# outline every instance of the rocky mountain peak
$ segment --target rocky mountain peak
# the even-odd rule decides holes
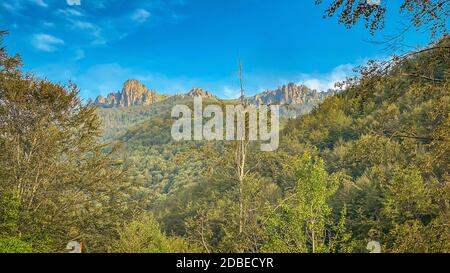
[[[268,90],[251,97],[246,97],[247,103],[255,105],[268,105],[272,104],[287,105],[299,105],[304,104],[315,105],[321,102],[326,97],[333,94],[333,91],[323,92],[319,92],[310,89],[304,85],[292,83],[280,86],[274,90]],[[171,95],[161,95],[149,89],[139,81],[134,79],[130,79],[125,82],[121,91],[109,93],[106,98],[102,96],[98,96],[95,101],[95,104],[105,108],[118,107],[128,107],[138,105],[150,105],[169,97]],[[201,88],[193,87],[191,90],[183,95],[181,94],[178,96],[196,97],[200,97],[204,99],[212,99],[216,98],[212,93]]]
[[[288,84],[280,86],[276,89],[272,90],[268,90],[251,97],[246,97],[246,102],[249,104],[258,106],[263,105],[280,105],[281,115],[292,117],[294,117],[308,113],[317,105],[321,103],[325,98],[336,93],[336,91],[330,90],[326,92],[320,92],[313,90],[302,84],[288,83]]]
[[[200,97],[204,99],[209,99],[214,98],[214,95],[212,93],[201,88],[194,87],[185,95],[192,97]]]
[[[127,107],[135,105],[149,105],[154,103],[160,100],[160,96],[153,90],[148,89],[144,84],[137,80],[132,79],[126,81],[123,86],[122,91],[110,93],[105,99],[103,96],[98,96],[95,101],[96,104],[105,107]]]
[[[131,94],[133,93],[138,94],[146,92],[148,90],[140,81],[132,79],[126,81],[125,82],[123,86],[123,92]]]
[[[268,90],[264,92],[258,94],[252,97],[248,98],[248,102],[254,104],[258,105],[265,104],[263,105],[276,104],[295,104],[312,103],[316,103],[321,101],[328,95],[327,93],[317,92],[316,90],[312,90],[304,85],[292,83],[281,86],[274,90]]]

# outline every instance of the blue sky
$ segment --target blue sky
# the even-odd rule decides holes
[[[205,88],[222,97],[228,98],[235,97],[238,92],[237,65],[239,57],[244,65],[245,86],[249,95],[290,82],[302,83],[319,90],[327,89],[350,73],[353,66],[361,64],[371,58],[386,58],[391,52],[387,51],[384,45],[375,44],[370,40],[381,40],[387,36],[395,34],[402,25],[403,18],[398,15],[398,0],[390,0],[388,4],[395,8],[387,16],[385,29],[372,37],[361,24],[350,30],[338,24],[336,18],[323,18],[324,6],[315,6],[313,0],[163,0],[138,1],[128,0],[12,0],[0,2],[0,29],[8,29],[10,33],[5,39],[9,52],[22,54],[26,70],[65,84],[69,79],[78,84],[83,98],[93,98],[98,95],[120,90],[123,82],[130,78],[139,79],[150,88],[162,93],[182,93],[194,86]],[[428,37],[425,33],[413,32],[407,35],[405,43],[410,46],[426,45]]]

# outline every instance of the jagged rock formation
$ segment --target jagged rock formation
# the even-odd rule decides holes
[[[150,105],[170,97],[176,98],[179,97],[200,97],[204,99],[217,99],[212,93],[201,88],[194,87],[188,92],[184,94],[172,95],[162,95],[157,93],[153,90],[150,90],[137,80],[127,80],[124,84],[122,91],[110,93],[107,97],[99,96],[95,99],[95,104],[105,108],[120,107],[127,107],[139,105]],[[326,97],[335,93],[332,89],[327,92],[318,92],[303,85],[299,85],[292,83],[279,87],[275,90],[268,90],[251,97],[246,98],[247,104],[258,105],[268,105],[272,104],[285,105],[304,105],[310,108],[322,102]]]
[[[95,105],[96,104],[103,107],[127,107],[137,105],[149,105],[154,103],[163,99],[163,96],[158,94],[153,90],[150,90],[137,80],[127,80],[124,84],[121,92],[110,93],[105,99],[103,96],[98,96],[95,101]]]
[[[328,96],[334,94],[336,91],[330,90],[327,92],[317,92],[316,90],[312,90],[307,87],[303,85],[298,85],[293,83],[289,83],[289,84],[279,87],[275,90],[269,90],[258,94],[252,97],[246,98],[249,104],[262,105],[278,104],[283,105],[304,104],[306,103],[311,104],[315,104],[319,103]]]
[[[186,95],[190,97],[200,97],[204,99],[210,99],[214,98],[214,95],[210,92],[200,88],[194,87],[186,94]]]

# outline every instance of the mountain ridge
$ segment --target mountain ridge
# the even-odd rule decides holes
[[[309,103],[316,103],[321,101],[327,97],[327,96],[335,94],[337,91],[333,90],[329,90],[325,92],[319,92],[316,90],[308,88],[307,86],[291,82],[287,84],[280,86],[276,89],[272,90],[267,90],[263,92],[257,94],[251,97],[246,97],[247,103],[257,105],[265,105],[276,104],[285,105]]]
[[[183,94],[170,95],[157,93],[155,90],[147,88],[144,84],[137,80],[130,79],[125,82],[121,91],[109,93],[106,98],[100,95],[95,100],[95,104],[104,108],[120,108],[143,105],[146,106],[162,101],[170,97],[178,96],[187,97],[200,97],[204,99],[215,99],[219,98],[211,92],[198,87],[194,87],[189,91]],[[290,82],[288,84],[280,86],[276,89],[272,90],[268,90],[245,98],[246,102],[252,105],[264,105],[277,104],[284,105],[317,104],[324,100],[327,96],[334,95],[337,91],[333,90],[329,90],[325,92],[321,92],[308,88],[307,86]]]

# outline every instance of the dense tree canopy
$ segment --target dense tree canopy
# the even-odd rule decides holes
[[[67,242],[71,240],[83,241],[85,246],[94,251],[104,250],[106,242],[113,233],[117,221],[123,220],[129,207],[125,198],[127,186],[122,174],[122,168],[101,150],[103,146],[98,140],[100,122],[92,105],[80,102],[76,85],[61,86],[46,80],[38,79],[31,74],[25,74],[20,69],[20,57],[9,57],[3,47],[0,53],[0,151],[0,222],[1,247],[6,247],[5,251],[10,251],[10,245],[35,251],[64,251]]]
[[[423,50],[395,63],[383,73],[365,73],[356,81],[349,81],[347,90],[327,99],[308,115],[288,121],[283,131],[279,150],[263,154],[250,144],[247,153],[246,173],[242,189],[238,185],[235,164],[236,143],[211,142],[206,144],[193,142],[174,143],[170,139],[161,142],[160,126],[153,128],[151,124],[170,124],[170,120],[151,119],[127,132],[124,157],[133,159],[129,164],[140,168],[132,170],[143,192],[159,193],[146,199],[147,209],[153,211],[165,233],[182,236],[206,252],[255,252],[268,251],[291,252],[366,252],[367,243],[372,240],[379,241],[383,252],[447,252],[450,232],[448,224],[450,128],[448,80],[449,76],[450,52],[447,48],[449,42],[447,38],[437,43],[433,50]],[[161,172],[156,166],[165,166],[165,172]]]

